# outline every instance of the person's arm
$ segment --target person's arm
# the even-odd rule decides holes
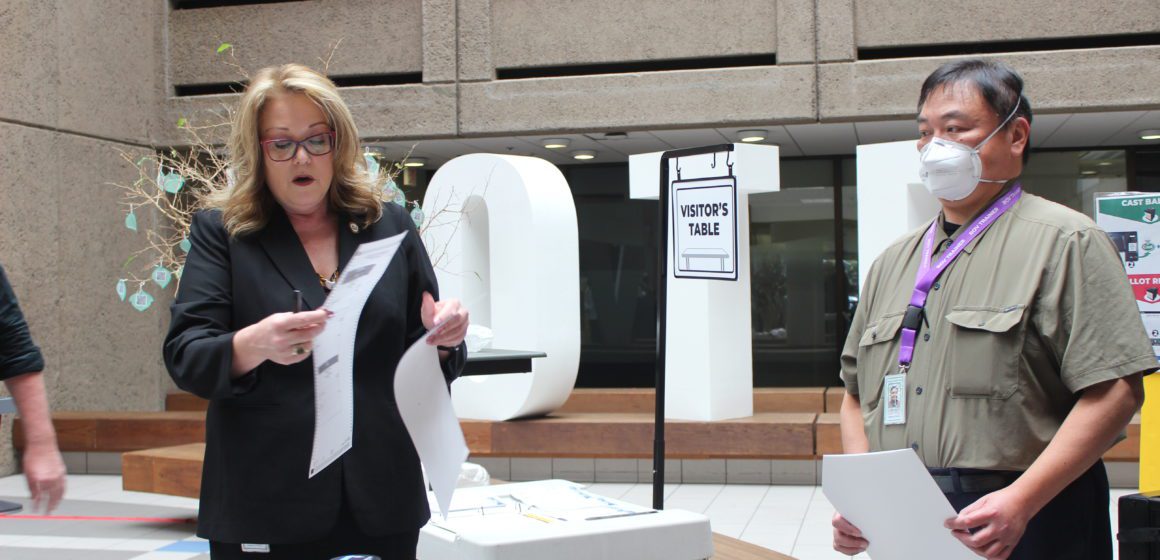
[[[21,375],[5,380],[5,386],[12,396],[20,415],[25,444],[22,454],[22,466],[32,499],[33,511],[52,512],[63,498],[66,485],[66,468],[59,450],[49,408],[43,377],[40,371]]]
[[[0,267],[0,376],[13,399],[21,416],[26,445],[23,455],[22,465],[33,502],[33,510],[47,513],[55,509],[64,493],[66,470],[58,449],[41,371],[45,368],[43,356],[33,341],[26,321],[2,267]]]
[[[863,301],[856,312],[840,358],[841,368],[841,376],[846,388],[839,411],[839,422],[844,454],[869,452],[869,444],[862,415],[859,393],[857,361],[858,343],[865,328],[868,302]],[[832,518],[833,536],[833,548],[839,552],[852,556],[866,550],[868,543],[858,528],[836,511]]]
[[[865,432],[858,396],[846,392],[840,408],[840,425],[843,453],[864,453],[869,451],[869,444]],[[841,514],[836,512],[832,518],[833,534],[833,546],[835,550],[851,556],[866,550],[868,543],[858,528],[844,518]]]
[[[958,517],[947,522],[947,527],[953,530],[958,538],[979,555],[989,558],[1006,558],[1020,539],[1030,519],[1065,488],[1093,465],[1112,444],[1142,404],[1144,397],[1141,375],[1132,376],[1099,383],[1085,390],[1048,446],[1024,474],[1008,487],[988,495],[961,511]],[[972,534],[968,530],[981,528]]]
[[[275,313],[258,322],[236,331],[233,316],[233,291],[229,235],[217,212],[200,212],[194,216],[190,230],[191,249],[186,258],[180,287],[171,309],[171,322],[163,347],[163,355],[167,369],[179,388],[206,399],[235,397],[251,390],[257,385],[257,368],[266,360],[285,365],[300,362],[310,357],[310,342],[324,327],[329,313],[323,309],[294,313]],[[302,353],[295,352],[298,347],[303,349]]]
[[[846,391],[839,411],[841,436],[843,449],[843,453],[865,453],[869,451],[869,443],[865,432],[859,397]]]
[[[429,344],[455,348],[453,352],[441,349],[438,353],[445,380],[449,384],[459,376],[466,362],[466,347],[464,339],[469,321],[468,311],[455,299],[440,301],[436,275],[426,249],[423,245],[419,233],[409,215],[396,205],[387,203],[384,209],[384,219],[397,220],[408,232],[399,250],[407,260],[409,275],[406,343],[408,347],[421,337],[425,337]]]

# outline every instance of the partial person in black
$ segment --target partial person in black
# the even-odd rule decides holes
[[[21,417],[25,442],[22,458],[22,466],[32,499],[32,511],[50,512],[56,508],[64,495],[66,484],[66,469],[59,451],[50,413],[42,372],[45,366],[42,354],[33,341],[26,322],[15,295],[2,267],[0,267],[0,378],[13,398]]]

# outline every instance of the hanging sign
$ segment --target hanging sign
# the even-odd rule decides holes
[[[678,180],[671,181],[671,195],[673,263],[674,276],[678,278],[692,278],[736,281],[738,276],[737,201],[737,181],[733,175],[705,178]]]
[[[1152,342],[1154,354],[1160,359],[1160,246],[1160,193],[1109,193],[1097,195],[1096,223],[1107,233],[1120,256],[1136,299],[1146,329]]]

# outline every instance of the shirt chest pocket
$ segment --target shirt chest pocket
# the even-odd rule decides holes
[[[869,410],[876,408],[881,394],[884,376],[888,373],[894,373],[898,367],[898,335],[904,316],[903,311],[884,315],[872,324],[866,327],[859,341],[857,360],[859,375],[859,397],[864,407]]]
[[[1020,364],[1026,330],[1023,324],[1025,305],[1012,305],[1003,307],[955,306],[945,317],[953,326],[945,364],[950,371],[951,396],[958,398],[974,398],[1007,399],[1018,389]]]

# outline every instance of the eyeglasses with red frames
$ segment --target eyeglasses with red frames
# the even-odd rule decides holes
[[[333,130],[308,137],[300,141],[284,138],[271,139],[260,142],[266,154],[272,161],[279,162],[289,161],[294,158],[298,151],[299,146],[303,147],[310,155],[319,156],[326,155],[334,149],[335,135]]]

